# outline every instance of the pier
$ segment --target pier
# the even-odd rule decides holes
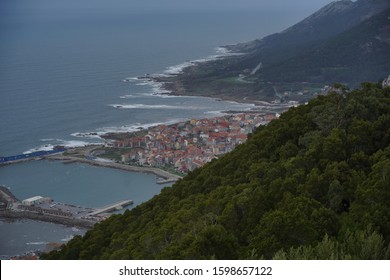
[[[63,224],[74,226],[91,227],[96,223],[106,219],[110,214],[106,213],[122,209],[127,206],[133,204],[133,200],[125,200],[100,208],[90,208],[63,203],[55,201],[52,198],[37,196],[20,201],[13,195],[9,189],[3,186],[0,186],[0,217],[14,219],[30,219]]]
[[[4,157],[0,157],[0,165],[9,164],[27,161],[36,159],[40,159],[45,156],[52,155],[59,153],[62,153],[66,151],[66,149],[62,148],[52,150],[48,151],[39,151],[28,153],[11,156]]]
[[[119,202],[118,202],[108,206],[104,207],[100,209],[96,209],[96,210],[88,214],[88,216],[95,216],[103,213],[110,212],[117,210],[121,210],[124,207],[133,204],[133,201],[131,200],[127,200]]]
[[[156,182],[158,184],[164,184],[173,183],[177,181],[177,178],[170,178],[166,179],[160,178],[162,179],[157,179]]]

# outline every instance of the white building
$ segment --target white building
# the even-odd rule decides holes
[[[45,198],[41,196],[34,196],[36,197],[32,197],[24,200],[22,202],[23,205],[32,206],[40,203],[46,200],[45,199]]]

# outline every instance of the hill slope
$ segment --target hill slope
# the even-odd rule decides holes
[[[355,2],[349,1],[337,1],[331,3],[309,17],[282,32],[268,36],[260,40],[228,47],[235,52],[242,52],[246,54],[198,65],[189,68],[181,75],[160,80],[168,82],[167,88],[178,94],[205,95],[239,101],[248,100],[252,102],[257,100],[272,101],[276,99],[282,100],[281,94],[289,92],[289,99],[304,102],[310,99],[313,92],[318,92],[323,86],[339,82],[356,88],[361,81],[371,81],[375,82],[388,76],[390,72],[390,1],[376,0],[360,0]],[[302,96],[301,92],[307,92],[307,96]]]
[[[312,100],[308,104],[291,109],[265,127],[258,128],[244,144],[239,146],[232,152],[196,170],[151,200],[121,215],[116,215],[97,225],[82,237],[76,237],[60,250],[43,256],[48,259],[191,259],[284,258],[326,258],[389,259],[390,253],[390,88],[381,89],[380,85],[364,84],[362,89],[346,93],[321,96]]]
[[[341,81],[350,85],[357,86],[361,80],[370,81],[377,81],[386,77],[390,71],[390,9],[379,14],[336,36],[313,45],[303,48],[301,52],[282,61],[265,66],[262,72],[258,74],[258,77],[264,80],[277,82],[310,81],[331,84],[337,81]]]
[[[335,36],[382,12],[390,7],[390,3],[386,0],[360,0],[353,2],[349,0],[333,1],[303,20],[281,32],[273,34],[269,36],[246,43],[230,46],[231,48],[249,53],[260,55],[262,51],[273,50],[283,49],[285,50],[295,45],[303,45],[311,42],[315,42]]]

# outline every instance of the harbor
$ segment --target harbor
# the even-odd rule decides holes
[[[0,184],[10,190],[17,199],[21,200],[39,195],[51,197],[56,201],[74,205],[79,205],[88,208],[96,209],[128,199],[132,199],[133,203],[122,210],[113,213],[121,213],[127,209],[130,209],[148,200],[161,191],[166,185],[157,184],[154,174],[146,174],[142,172],[129,172],[114,168],[101,168],[88,164],[79,163],[71,164],[65,164],[61,161],[51,161],[43,159],[0,167],[0,176],[2,180]],[[72,219],[36,213],[0,211],[0,255],[6,255],[10,256],[21,255],[28,251],[35,250],[46,251],[47,244],[68,242],[72,236],[84,234],[86,230],[92,227],[96,222],[84,219]]]
[[[21,201],[12,194],[8,188],[1,186],[0,189],[0,217],[14,219],[31,219],[63,224],[73,226],[78,226],[88,228],[92,227],[96,223],[106,219],[115,211],[121,210],[125,207],[133,204],[133,200],[124,200],[99,208],[89,208],[55,201],[51,198],[47,197],[37,196],[25,199]]]
[[[30,153],[15,155],[14,156],[0,157],[0,167],[3,166],[32,161],[44,160],[53,161],[60,161],[65,164],[80,163],[94,166],[117,169],[132,172],[137,172],[149,174],[153,174],[159,177],[157,181],[158,184],[164,184],[173,183],[183,177],[171,173],[159,168],[144,166],[134,166],[108,160],[103,160],[90,155],[90,152],[102,146],[98,145],[88,145],[83,147],[67,149],[68,148],[58,148],[48,151],[37,151]],[[64,155],[64,152],[67,152],[73,155]]]
[[[0,157],[0,165],[3,165],[17,163],[33,160],[38,160],[44,158],[45,156],[52,155],[60,153],[62,153],[67,150],[63,148],[58,148],[56,149],[47,151],[41,150],[29,153],[25,153],[17,155],[12,156]]]

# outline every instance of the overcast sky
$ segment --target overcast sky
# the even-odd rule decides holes
[[[120,13],[129,12],[138,12],[177,11],[189,11],[200,10],[204,11],[225,10],[272,10],[277,9],[281,10],[298,9],[303,11],[312,12],[331,2],[330,0],[0,0],[0,9],[9,13],[13,13],[18,11],[31,12],[46,12],[50,11],[59,12],[88,12],[90,13],[97,12],[101,13],[106,12],[116,12]]]

